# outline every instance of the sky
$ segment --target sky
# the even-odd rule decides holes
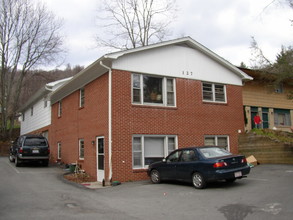
[[[176,4],[178,7],[177,18],[169,27],[173,34],[167,40],[179,38],[185,36],[189,36],[198,42],[233,64],[239,66],[242,61],[248,66],[251,66],[251,37],[253,36],[266,57],[274,61],[282,46],[288,46],[293,45],[293,27],[290,20],[293,19],[293,10],[289,6],[285,4],[286,0],[278,0],[283,2],[281,3],[271,0],[177,0]],[[98,9],[102,1],[100,0],[35,0],[45,3],[48,9],[54,13],[57,17],[63,20],[63,26],[61,33],[64,37],[65,47],[67,52],[63,62],[64,66],[68,64],[72,66],[80,65],[86,67],[105,54],[111,52],[105,48],[97,47],[97,43],[95,37],[99,31],[103,31],[98,26]]]

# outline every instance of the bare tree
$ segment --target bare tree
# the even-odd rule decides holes
[[[252,37],[251,47],[252,53],[252,58],[251,60],[253,63],[251,67],[252,69],[256,69],[262,72],[262,76],[265,80],[268,86],[273,88],[277,88],[281,85],[286,84],[293,87],[293,49],[291,46],[287,47],[282,46],[280,52],[276,56],[276,61],[270,61],[264,54],[262,50],[258,45],[255,39]],[[287,95],[289,99],[293,100],[293,91],[288,91]]]
[[[7,137],[8,129],[12,129],[16,111],[18,107],[19,99],[24,77],[34,68],[40,65],[51,63],[56,60],[58,54],[62,53],[62,38],[58,32],[63,24],[56,19],[54,15],[46,10],[46,7],[40,4],[32,4],[32,1],[26,0],[0,0],[0,7],[0,80],[1,89],[0,94],[1,116],[1,133],[3,137]]]
[[[100,10],[100,14],[104,14],[104,16],[99,16],[99,21],[103,23],[100,28],[111,37],[110,39],[102,37],[100,33],[97,37],[97,41],[99,45],[117,49],[124,49],[135,48],[139,46],[144,46],[153,43],[159,42],[165,39],[170,32],[168,26],[174,21],[177,9],[175,2],[175,0],[104,0],[102,8]]]

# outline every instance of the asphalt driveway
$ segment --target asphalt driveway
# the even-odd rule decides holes
[[[17,168],[13,164],[9,163],[7,157],[0,157],[0,219],[6,220],[15,219],[65,219],[125,219],[129,220],[136,219],[178,219],[182,220],[189,219],[219,219],[237,220],[248,219],[269,219],[287,220],[292,218],[293,196],[292,190],[293,174],[293,165],[261,165],[253,168],[248,178],[237,181],[231,185],[222,182],[210,184],[205,190],[196,190],[191,185],[178,183],[164,183],[156,185],[152,184],[148,181],[133,182],[125,183],[115,187],[103,188],[92,190],[62,181],[63,170],[55,166],[43,167],[25,166]]]

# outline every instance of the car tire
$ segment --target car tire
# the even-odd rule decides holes
[[[195,172],[194,174],[193,172],[192,178],[192,182],[193,186],[197,189],[202,189],[206,187],[206,182],[202,174],[201,173]]]
[[[16,155],[15,160],[15,166],[18,167],[21,165],[21,161]]]
[[[160,175],[159,171],[158,171],[154,169],[153,169],[150,174],[151,179],[152,183],[157,184],[161,182]]]
[[[42,164],[44,167],[48,167],[49,161],[48,160],[44,160],[43,159]]]
[[[9,156],[9,160],[11,163],[15,162],[15,160],[11,154]]]

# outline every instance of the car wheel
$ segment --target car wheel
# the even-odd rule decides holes
[[[160,178],[160,174],[159,171],[158,171],[154,169],[155,170],[152,170],[150,175],[152,183],[157,184],[161,182]]]
[[[21,162],[21,161],[16,155],[15,160],[15,166],[18,167],[20,166]]]
[[[43,166],[46,167],[48,166],[49,162],[48,160],[43,160],[42,163]]]
[[[9,156],[9,161],[11,162],[15,162],[15,160],[11,154]]]
[[[193,185],[196,189],[202,189],[206,187],[206,182],[204,178],[201,173],[195,172],[197,173],[193,173],[192,177],[192,181]]]

